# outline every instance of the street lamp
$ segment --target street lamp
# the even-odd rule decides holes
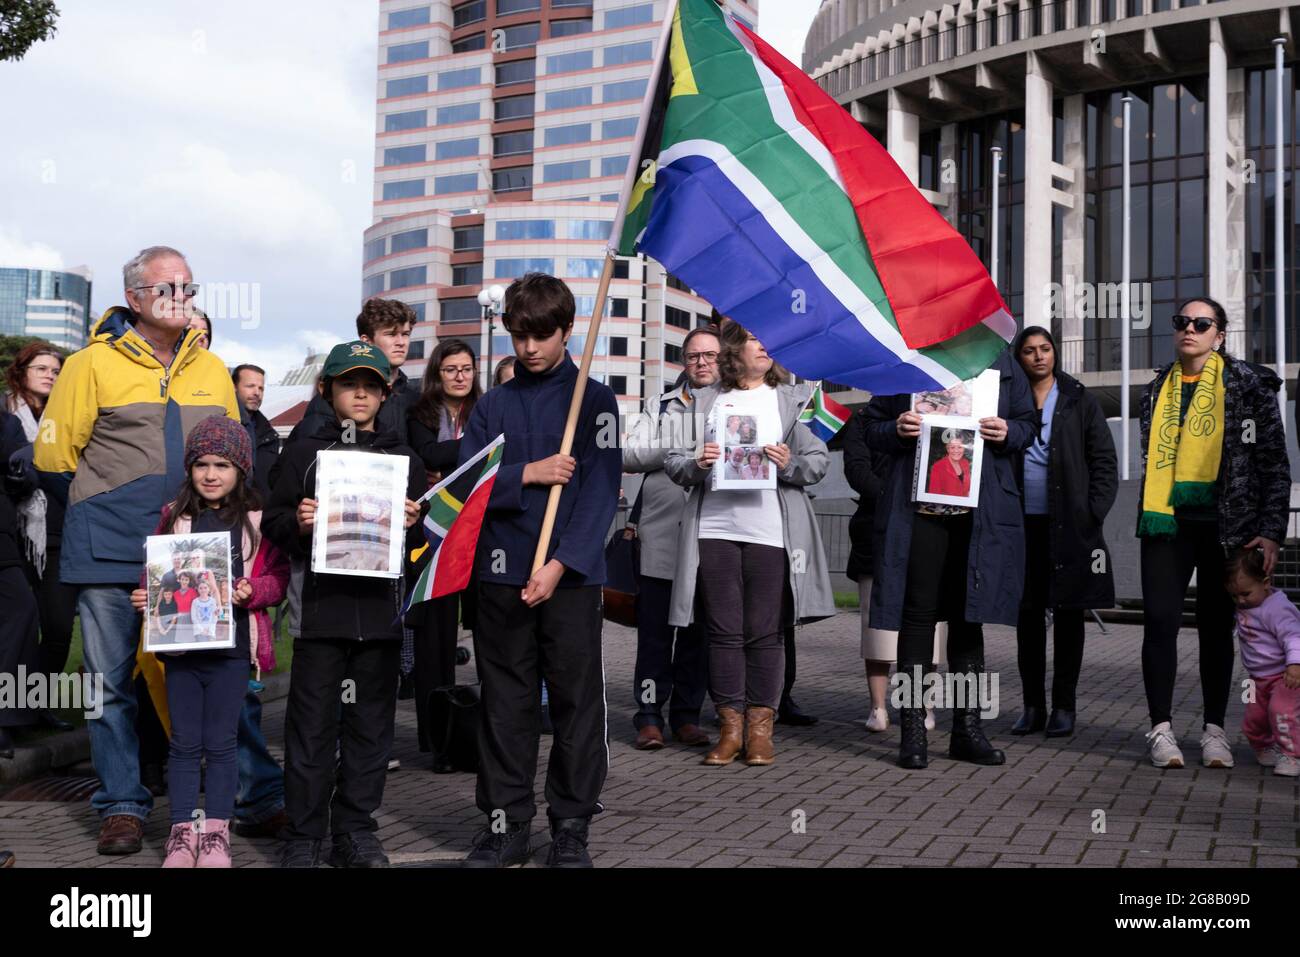
[[[483,289],[478,293],[477,300],[483,311],[483,321],[487,330],[487,348],[486,355],[487,359],[483,372],[482,388],[485,392],[490,386],[493,361],[493,344],[494,320],[502,314],[505,291],[501,285],[493,285]]]

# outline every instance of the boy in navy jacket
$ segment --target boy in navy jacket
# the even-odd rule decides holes
[[[546,679],[554,734],[545,790],[553,840],[547,862],[548,866],[588,867],[587,829],[607,773],[606,712],[601,644],[605,538],[616,510],[621,474],[617,402],[609,387],[588,379],[570,457],[558,453],[579,371],[565,349],[576,315],[573,295],[562,280],[533,273],[513,283],[506,292],[504,320],[517,356],[515,378],[478,400],[464,434],[459,453],[462,464],[504,432],[503,460],[496,477],[476,553],[479,606],[475,640],[477,667],[482,684],[477,805],[490,818],[466,862],[469,866],[497,867],[526,862],[530,853],[531,821],[536,812],[533,789],[540,737],[540,682]],[[564,485],[545,564],[534,574],[532,567],[550,488]]]

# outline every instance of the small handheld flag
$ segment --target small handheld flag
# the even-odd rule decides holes
[[[799,417],[799,421],[804,423],[819,438],[824,442],[829,442],[844,426],[852,414],[850,410],[825,394],[821,383],[818,383],[807,405]]]
[[[500,435],[454,472],[427,492],[419,501],[431,503],[423,524],[423,529],[431,556],[413,587],[402,610],[403,615],[415,604],[461,591],[467,586],[472,573],[474,557],[486,507],[502,458],[505,435]],[[426,549],[420,549],[413,560]]]

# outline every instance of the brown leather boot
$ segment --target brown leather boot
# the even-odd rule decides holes
[[[724,766],[732,762],[743,748],[742,730],[744,718],[740,712],[732,708],[718,707],[721,728],[718,743],[706,756],[702,763],[711,766]]]
[[[772,708],[760,707],[751,707],[746,711],[745,763],[750,766],[763,766],[773,764],[775,756],[773,741],[773,725],[776,711]]]

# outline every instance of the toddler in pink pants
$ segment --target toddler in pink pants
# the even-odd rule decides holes
[[[1242,662],[1253,683],[1253,695],[1249,695],[1243,721],[1243,731],[1262,766],[1273,766],[1275,775],[1300,777],[1300,754],[1296,751],[1300,737],[1300,612],[1282,591],[1273,588],[1263,566],[1262,554],[1252,549],[1229,562],[1226,579],[1228,590],[1237,605],[1236,626]]]

